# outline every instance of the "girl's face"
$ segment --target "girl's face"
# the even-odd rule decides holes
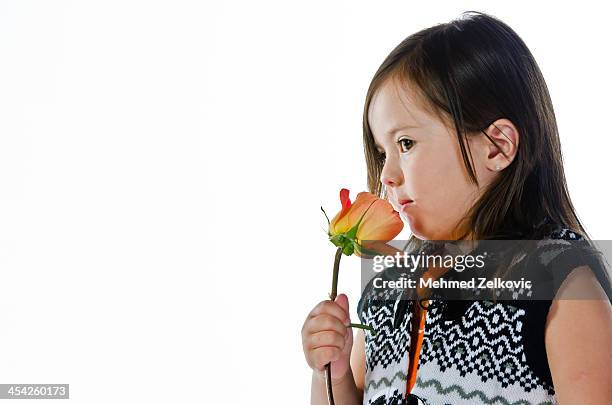
[[[493,175],[481,157],[487,155],[483,149],[489,147],[481,141],[484,136],[469,136],[469,146],[473,155],[476,174],[481,188],[471,183],[464,165],[456,135],[438,118],[425,111],[416,101],[413,93],[406,84],[403,88],[396,84],[394,80],[387,80],[373,97],[368,114],[369,123],[379,152],[385,154],[385,161],[380,180],[386,188],[389,201],[408,224],[413,234],[421,240],[457,240],[466,229],[455,229],[481,194],[484,186],[491,180]]]

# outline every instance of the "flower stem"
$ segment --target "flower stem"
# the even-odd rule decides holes
[[[332,287],[330,295],[329,295],[331,300],[334,301],[337,295],[337,290],[338,278],[340,259],[342,255],[342,248],[338,247],[336,252],[333,270]]]
[[[346,327],[355,327],[370,331],[371,332],[375,334],[375,330],[371,326],[362,324],[355,323],[351,323]]]
[[[337,294],[337,290],[339,267],[340,261],[343,251],[342,247],[338,247],[335,256],[333,271],[332,286],[330,297],[331,301],[335,301]],[[329,405],[335,405],[333,395],[331,375],[331,363],[327,363],[325,366],[326,382],[328,401]]]

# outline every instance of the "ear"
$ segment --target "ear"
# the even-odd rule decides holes
[[[508,119],[502,118],[493,122],[485,131],[489,137],[488,152],[487,158],[485,163],[487,168],[492,171],[500,171],[509,166],[514,159],[518,150],[519,140],[519,134],[514,124]],[[491,140],[495,142],[494,144]]]

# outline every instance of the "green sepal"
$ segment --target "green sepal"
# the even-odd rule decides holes
[[[330,241],[336,246],[342,248],[342,253],[350,257],[354,252],[354,243],[355,243],[352,239],[348,238],[346,234],[338,234],[330,237]]]
[[[353,243],[350,243],[353,241],[349,241],[346,246],[343,247],[343,254],[346,254],[344,255],[349,256],[353,254],[354,252],[354,247]]]

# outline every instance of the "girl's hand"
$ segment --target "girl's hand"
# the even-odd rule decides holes
[[[321,378],[325,379],[325,365],[331,361],[331,371],[332,383],[340,381],[346,375],[350,365],[350,356],[353,343],[353,334],[351,329],[347,327],[350,321],[348,298],[345,294],[339,294],[335,301],[325,300],[316,305],[306,318],[301,331],[303,348],[307,363]]]

